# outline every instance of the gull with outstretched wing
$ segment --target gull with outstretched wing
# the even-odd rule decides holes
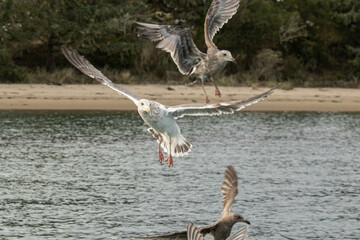
[[[240,231],[230,236],[232,229],[233,225],[238,222],[243,222],[249,224],[251,223],[246,219],[239,213],[231,213],[231,208],[235,197],[238,193],[238,184],[236,172],[232,166],[228,166],[225,172],[225,178],[222,184],[221,191],[223,195],[223,209],[221,218],[217,221],[210,225],[196,227],[197,231],[198,231],[204,236],[208,234],[213,236],[214,240],[229,240],[242,239],[240,238],[236,238],[236,236],[241,236]],[[151,240],[160,239],[186,239],[189,234],[188,230],[181,231],[172,233],[158,236],[142,238],[140,239],[153,239]],[[241,230],[245,231],[245,236],[246,238],[246,234],[247,228],[246,226],[246,232],[243,227]],[[190,229],[193,230],[193,228]]]
[[[61,49],[64,55],[69,61],[72,64],[82,72],[90,77],[95,79],[100,83],[111,88],[120,94],[125,96],[134,102],[137,107],[138,112],[146,124],[150,126],[148,130],[158,142],[158,149],[159,161],[162,162],[164,158],[161,148],[168,154],[166,161],[171,167],[173,164],[173,156],[177,157],[185,155],[191,150],[192,145],[183,136],[180,131],[180,129],[175,120],[185,116],[206,116],[226,114],[231,114],[259,101],[267,97],[273,92],[274,88],[256,96],[243,100],[229,102],[225,103],[203,104],[187,104],[175,106],[169,106],[163,105],[155,101],[145,99],[114,83],[110,80],[97,69],[87,60],[76,51],[63,45]]]
[[[191,222],[189,220],[187,230],[187,240],[205,240],[204,236],[200,233],[199,229]],[[247,237],[248,226],[246,225],[245,225],[233,234],[227,238],[225,239],[228,240],[245,240]]]
[[[159,41],[156,47],[170,53],[173,60],[182,74],[190,76],[190,79],[195,80],[200,79],[205,96],[206,103],[210,103],[204,87],[204,81],[208,78],[215,84],[215,95],[222,96],[213,78],[213,75],[220,71],[225,67],[227,62],[236,62],[229,51],[225,50],[219,50],[213,41],[215,35],[232,16],[236,13],[239,6],[240,0],[213,0],[209,8],[205,19],[204,28],[205,42],[208,49],[206,54],[201,52],[196,46],[193,40],[189,29],[177,26],[152,24],[147,23],[137,22],[141,35],[151,41]]]

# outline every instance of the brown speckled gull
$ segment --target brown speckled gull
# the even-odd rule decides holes
[[[201,52],[196,46],[193,40],[189,29],[177,26],[152,24],[137,22],[139,28],[142,36],[152,41],[159,41],[156,47],[170,53],[173,60],[182,74],[189,75],[191,79],[195,80],[200,79],[201,81],[205,96],[206,103],[210,103],[204,87],[204,81],[208,78],[215,84],[215,95],[222,96],[213,78],[213,75],[220,71],[225,67],[227,62],[236,62],[229,51],[225,50],[219,50],[212,40],[214,36],[232,16],[236,13],[239,6],[240,0],[213,0],[205,18],[204,28],[205,42],[208,49],[206,54]]]
[[[228,166],[225,172],[225,178],[222,184],[221,191],[223,195],[223,209],[221,217],[219,220],[210,225],[202,226],[197,227],[197,230],[204,236],[208,234],[213,236],[215,240],[238,239],[236,238],[229,238],[232,230],[233,225],[238,222],[243,222],[249,224],[251,223],[240,214],[236,213],[231,213],[232,204],[236,195],[238,194],[238,182],[236,172],[232,166]],[[159,236],[149,237],[143,239],[187,239],[188,234],[186,229],[185,231],[176,232]]]

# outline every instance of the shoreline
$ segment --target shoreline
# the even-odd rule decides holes
[[[127,98],[118,94],[113,90],[105,86],[99,84],[79,85],[66,85],[58,86],[42,84],[0,84],[0,110],[114,110],[136,110],[135,105]],[[360,89],[332,88],[295,88],[290,90],[275,89],[271,96],[263,101],[245,108],[243,111],[298,111],[321,112],[360,112]],[[198,84],[191,87],[180,85],[150,85],[121,85],[131,91],[150,100],[154,100],[166,105],[176,105],[190,103],[204,103],[204,95],[202,89]],[[219,88],[222,94],[221,98],[214,96],[214,87],[210,85],[205,87],[211,103],[224,102],[245,99],[261,93],[270,88],[263,88],[253,89],[249,87],[228,87],[220,86]]]

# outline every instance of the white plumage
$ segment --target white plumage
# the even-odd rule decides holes
[[[242,109],[247,106],[255,103],[267,97],[273,92],[273,88],[263,93],[248,99],[225,103],[203,104],[187,104],[175,106],[169,106],[163,105],[155,101],[144,99],[119,85],[114,84],[88,61],[76,51],[63,45],[61,49],[66,58],[77,68],[85,74],[92,78],[96,79],[100,83],[109,87],[132,100],[137,107],[140,115],[146,124],[150,126],[149,131],[159,143],[158,151],[159,155],[159,161],[163,161],[164,157],[161,151],[161,147],[168,154],[166,161],[171,165],[173,165],[173,161],[172,156],[178,157],[187,154],[191,151],[192,146],[181,133],[180,129],[175,120],[175,119],[187,116],[208,116],[226,114],[231,114]]]

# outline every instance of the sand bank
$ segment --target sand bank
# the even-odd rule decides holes
[[[59,86],[39,84],[0,84],[0,109],[3,110],[135,110],[134,104],[126,98],[118,94],[114,91],[106,87],[99,84],[87,85],[67,85]],[[360,112],[360,89],[326,88],[296,88],[288,91],[276,89],[272,95],[264,101],[248,107],[244,110],[251,111],[301,111]],[[128,89],[147,99],[155,100],[167,105],[174,105],[188,103],[204,103],[204,96],[200,86],[194,86],[190,87],[178,85],[174,86],[166,85],[123,85]],[[255,95],[267,90],[268,88],[253,89],[248,87],[219,87],[223,97],[219,98],[214,95],[214,89],[212,85],[206,87],[211,103],[237,100],[247,98]],[[169,86],[172,90],[168,90]]]

